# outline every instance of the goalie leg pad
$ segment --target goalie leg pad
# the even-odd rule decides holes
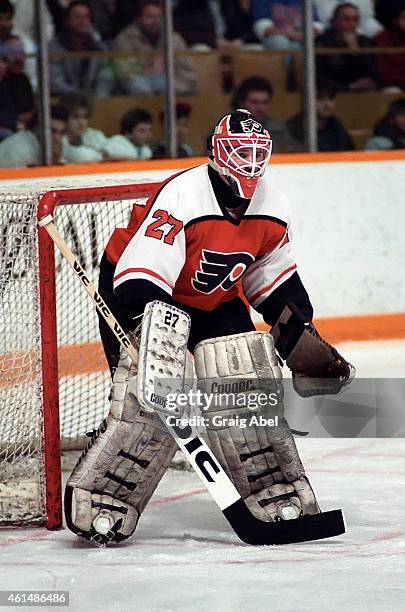
[[[142,410],[134,394],[135,384],[135,369],[126,353],[122,352],[118,367],[114,375],[110,413],[93,435],[88,447],[83,453],[67,483],[65,495],[65,514],[68,527],[74,532],[102,546],[107,544],[119,542],[129,537],[135,530],[139,517],[168,466],[176,450],[176,444],[165,428],[159,416]]]
[[[292,433],[283,415],[281,374],[271,335],[261,332],[252,332],[206,340],[198,344],[195,350],[195,366],[199,389],[209,394],[219,389],[244,388],[243,381],[248,380],[249,395],[254,398],[259,392],[274,393],[278,397],[276,411],[268,404],[251,413],[240,400],[243,393],[238,393],[237,407],[233,397],[230,406],[212,402],[205,414],[208,419],[206,431],[207,442],[235,485],[251,512],[259,519],[269,521],[292,519],[304,514],[314,514],[320,511],[299,456]],[[277,418],[275,426],[262,426],[257,424],[257,418],[260,414],[267,419],[271,415]],[[214,423],[213,415],[221,417],[220,425]],[[233,416],[236,425],[227,427]]]

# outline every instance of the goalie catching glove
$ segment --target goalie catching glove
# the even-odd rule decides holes
[[[292,304],[288,304],[284,309],[271,331],[275,347],[281,358],[285,360],[287,365],[292,371],[294,389],[300,396],[305,398],[317,395],[337,394],[346,386],[350,384],[355,375],[355,368],[342,357],[334,347],[322,339],[311,322],[307,322],[301,312]]]

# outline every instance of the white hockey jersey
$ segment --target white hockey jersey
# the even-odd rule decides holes
[[[148,201],[145,205],[134,205],[131,219],[127,228],[116,228],[106,248],[107,259],[115,266],[114,288],[131,279],[143,279],[152,282],[171,295],[176,302],[200,309],[210,311],[223,302],[231,300],[243,292],[253,307],[257,306],[273,291],[294,273],[296,266],[291,250],[290,207],[287,197],[273,186],[270,178],[262,177],[244,216],[238,221],[220,207],[211,184],[206,164],[185,171],[168,179]]]

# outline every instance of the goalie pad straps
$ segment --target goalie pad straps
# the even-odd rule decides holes
[[[310,397],[315,395],[332,394],[339,393],[345,385],[350,384],[355,374],[355,368],[342,357],[335,348],[321,338],[312,323],[306,322],[302,314],[294,305],[286,306],[271,331],[276,349],[293,373],[293,385],[296,392],[303,397]]]
[[[158,415],[145,412],[141,409],[134,393],[136,386],[136,376],[130,359],[123,350],[113,380],[112,397],[110,413],[94,434],[88,448],[84,451],[66,485],[65,500],[65,510],[67,525],[74,532],[101,545],[119,542],[129,537],[135,530],[139,517],[168,466],[177,448],[173,439],[167,431]]]
[[[230,477],[250,510],[258,518],[265,521],[296,518],[301,514],[314,514],[320,511],[298,454],[293,436],[283,415],[281,374],[271,336],[261,332],[248,333],[205,340],[197,345],[194,356],[199,389],[211,394],[223,390],[248,388],[249,392],[237,392],[237,401],[232,395],[231,406],[221,398],[220,405],[212,403],[204,414],[209,422],[206,426],[206,437],[211,449]],[[277,399],[277,405],[272,408],[269,402],[254,412],[248,408],[248,399],[258,398],[258,394],[272,394],[272,404]],[[260,417],[267,419],[278,417],[278,425],[274,426],[256,424]],[[243,394],[246,398],[246,407],[240,407],[243,402]]]

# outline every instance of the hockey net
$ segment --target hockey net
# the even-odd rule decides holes
[[[157,182],[130,185],[106,185],[89,188],[61,189],[45,193],[35,189],[13,188],[2,194],[0,207],[0,526],[43,525],[54,528],[61,526],[60,447],[67,449],[83,447],[87,440],[85,433],[98,427],[108,410],[110,378],[98,334],[98,320],[93,304],[61,255],[54,251],[52,242],[44,230],[37,227],[37,218],[52,213],[57,227],[91,279],[97,282],[99,262],[106,242],[116,226],[126,226],[134,203],[143,203],[158,186]]]

